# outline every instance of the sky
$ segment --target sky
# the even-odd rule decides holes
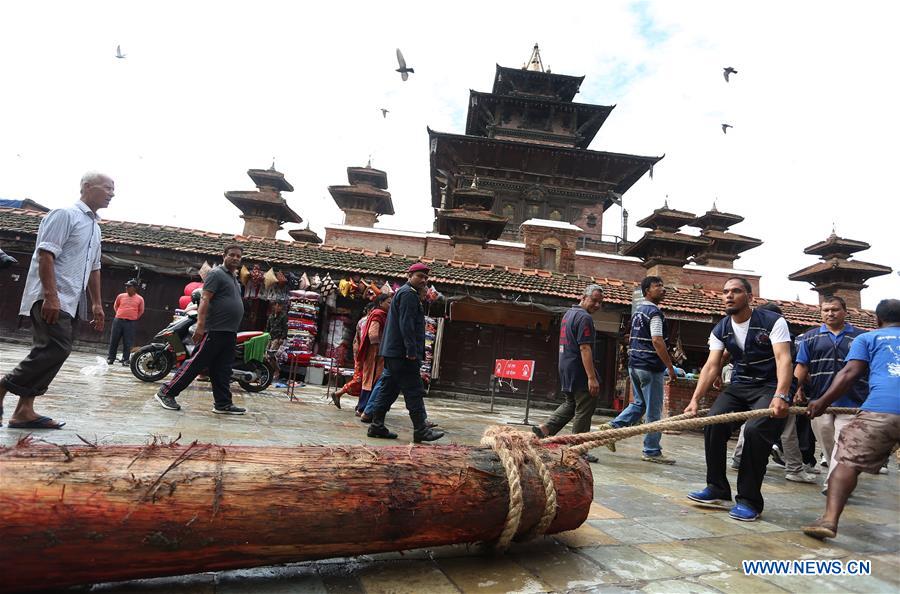
[[[859,259],[894,267],[895,273],[870,280],[862,305],[873,309],[879,299],[900,297],[895,143],[900,135],[895,61],[900,49],[895,30],[900,4],[884,2],[616,2],[333,2],[84,2],[8,2],[0,11],[0,198],[30,198],[52,208],[76,201],[81,174],[97,169],[115,178],[117,195],[103,217],[237,233],[244,227],[238,210],[223,198],[224,191],[255,189],[245,170],[275,165],[296,188],[284,198],[322,236],[326,225],[343,221],[326,188],[346,183],[346,166],[372,165],[386,171],[397,215],[380,219],[378,227],[420,231],[431,229],[427,125],[438,131],[464,133],[468,90],[490,91],[496,64],[520,67],[538,41],[545,66],[559,73],[586,77],[576,102],[617,105],[589,148],[665,158],[624,196],[633,241],[643,232],[633,224],[663,204],[699,214],[713,206],[747,218],[732,231],[763,239],[765,244],[743,255],[735,267],[762,273],[762,296],[817,303],[809,284],[788,281],[786,275],[818,261],[802,251],[832,233],[872,244]],[[619,234],[622,212],[616,205],[604,214],[604,232]],[[405,84],[394,71],[398,46],[415,72]],[[722,75],[724,65],[739,70],[727,84]],[[128,57],[115,59],[117,44]],[[733,124],[726,136],[720,124]]]

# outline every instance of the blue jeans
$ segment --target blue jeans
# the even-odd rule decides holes
[[[665,371],[657,372],[629,367],[629,374],[633,390],[633,400],[610,424],[615,428],[633,425],[639,422],[646,412],[646,419],[648,423],[660,420],[663,401]],[[658,456],[662,454],[660,445],[661,435],[660,431],[646,434],[643,444],[643,453],[648,456]]]
[[[382,390],[381,392],[382,382],[380,376],[374,385],[372,390],[365,405],[363,413],[371,418],[376,406],[380,401]]]

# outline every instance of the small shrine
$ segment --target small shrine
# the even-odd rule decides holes
[[[251,169],[246,172],[257,187],[257,191],[227,191],[224,196],[242,212],[241,218],[245,221],[242,235],[269,238],[275,238],[283,223],[303,223],[302,217],[289,207],[281,192],[293,192],[295,188],[285,179],[284,174],[274,169],[274,164],[269,170]]]
[[[844,299],[848,308],[861,308],[861,291],[868,286],[864,283],[870,278],[887,274],[893,270],[886,266],[852,259],[852,254],[871,248],[867,242],[838,237],[833,230],[829,237],[804,249],[804,253],[819,256],[821,261],[789,275],[789,280],[807,282],[813,285],[812,289],[818,293],[820,298],[833,295]]]

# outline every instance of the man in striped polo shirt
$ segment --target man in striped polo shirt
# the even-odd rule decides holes
[[[847,313],[845,300],[838,296],[827,296],[822,299],[820,310],[823,324],[806,332],[797,339],[798,350],[794,374],[803,389],[802,393],[812,402],[825,394],[837,374],[846,364],[845,360],[855,338],[865,332],[845,322]],[[812,428],[817,440],[821,445],[829,461],[829,469],[824,484],[827,491],[828,480],[835,465],[834,448],[843,427],[853,419],[853,415],[824,413],[812,420]],[[832,406],[857,408],[865,401],[869,391],[868,376],[862,376],[851,387],[834,402]]]

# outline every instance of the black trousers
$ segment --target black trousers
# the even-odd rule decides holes
[[[747,421],[744,431],[744,446],[738,473],[736,501],[747,505],[760,514],[763,510],[764,504],[761,489],[773,443],[779,438],[785,424],[785,419],[763,417]],[[737,424],[723,423],[705,427],[704,432],[707,469],[707,483],[717,497],[731,499],[731,489],[726,473],[727,443]],[[775,391],[775,386],[761,386],[732,383],[718,397],[709,412],[710,416],[724,413],[765,408],[769,406]]]
[[[384,416],[394,403],[402,390],[409,415],[416,429],[424,428],[426,413],[424,402],[425,391],[420,372],[421,362],[402,358],[390,357],[384,357],[385,367],[379,380],[380,386],[379,395],[375,403],[373,412],[374,416]]]
[[[44,394],[71,352],[74,329],[77,322],[67,313],[60,311],[59,318],[55,324],[48,324],[41,316],[42,300],[35,302],[30,311],[33,336],[32,350],[13,370],[0,380],[0,384],[13,394],[24,397],[36,397]]]
[[[232,394],[230,390],[230,381],[236,341],[236,332],[212,331],[206,333],[195,348],[191,358],[182,365],[171,380],[161,388],[161,393],[175,399],[195,379],[197,375],[206,370],[210,378],[216,407],[222,408],[232,404]]]
[[[114,361],[120,340],[123,344],[123,361],[128,362],[133,342],[136,324],[136,320],[130,320],[114,318],[111,330],[111,335],[107,359],[108,363]]]

